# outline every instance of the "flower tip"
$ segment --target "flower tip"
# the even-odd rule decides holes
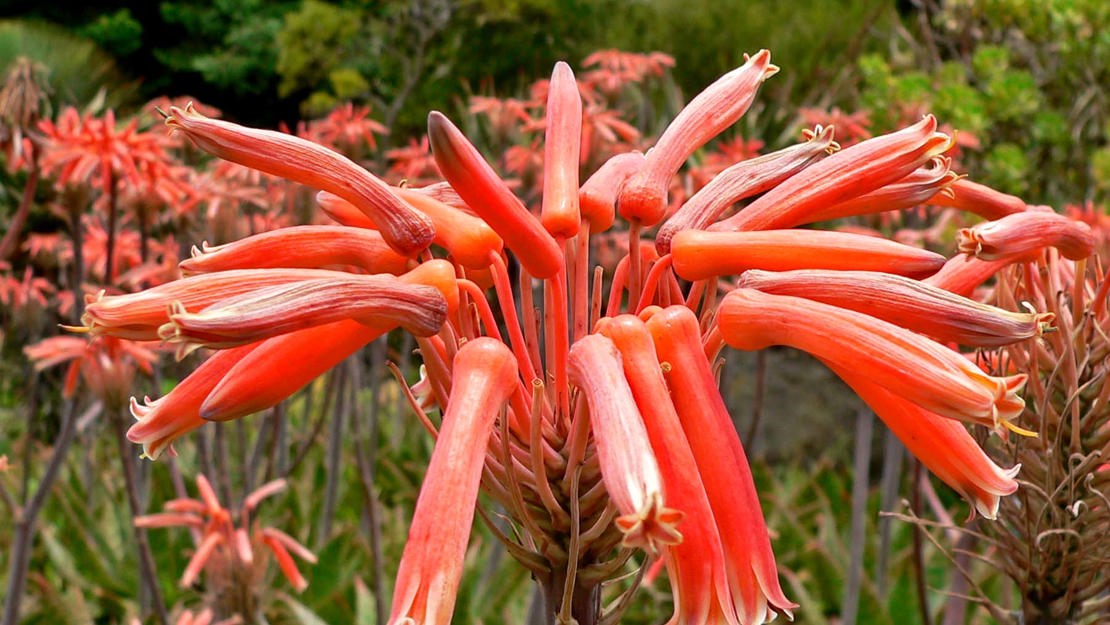
[[[75,334],[87,334],[91,332],[92,328],[86,325],[84,326],[72,326],[64,324],[58,324],[59,328],[67,332]]]

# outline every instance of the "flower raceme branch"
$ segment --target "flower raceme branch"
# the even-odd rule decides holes
[[[452,121],[437,111],[428,117],[428,142],[444,182],[421,188],[390,187],[342,156],[302,139],[207,119],[191,108],[172,108],[167,123],[216,156],[318,188],[317,203],[340,225],[288,227],[201,251],[181,264],[188,277],[136,294],[92,298],[83,321],[89,333],[138,340],[166,338],[218,350],[164,398],[131,404],[138,421],[128,434],[152,459],[205,421],[235,419],[273,406],[374,339],[399,326],[416,335],[424,371],[413,406],[444,414],[396,583],[391,623],[450,623],[475,506],[492,504],[513,524],[500,536],[543,589],[548,621],[615,622],[620,614],[601,605],[600,586],[619,574],[633,550],[663,559],[676,600],[672,624],[758,624],[798,607],[783,594],[751,470],[713,375],[712,362],[722,345],[753,350],[780,343],[813,352],[849,382],[924,463],[989,518],[1014,486],[1013,473],[988,461],[962,422],[1021,432],[1023,375],[992,377],[940,340],[978,347],[1039,340],[1052,315],[1010,312],[961,297],[1013,259],[1025,261],[1049,245],[1076,257],[1089,249],[1081,228],[948,172],[951,141],[932,118],[838,151],[832,126],[813,130],[796,146],[722,167],[701,191],[684,201],[666,197],[673,177],[691,155],[745,113],[762,82],[778,71],[763,50],[693,99],[646,155],[631,150],[611,157],[595,172],[580,172],[592,144],[584,144],[581,90],[568,64],[557,64],[546,92],[543,206],[532,212]],[[998,260],[944,256],[877,237],[795,228],[798,224],[914,206],[927,199],[1002,220],[975,227],[976,251]],[[1020,236],[996,236],[1006,219],[1022,223]],[[738,288],[720,278],[742,273]]]

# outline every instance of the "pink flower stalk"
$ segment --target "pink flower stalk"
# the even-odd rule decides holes
[[[733,124],[748,110],[761,83],[779,71],[779,67],[770,64],[770,52],[762,49],[742,66],[724,75],[693,99],[671,123],[652,149],[646,155],[645,167],[627,182],[621,192],[618,202],[618,209],[621,216],[629,220],[636,220],[646,226],[654,225],[664,217],[667,189],[672,178],[693,152]]]
[[[294,138],[213,122],[176,108],[174,118],[205,150],[324,189],[317,201],[339,224],[331,250],[314,229],[299,229],[218,248],[185,266],[210,271],[134,295],[104,297],[89,306],[85,324],[99,336],[156,337],[159,325],[190,340],[224,348],[166,397],[134,409],[141,418],[130,434],[152,457],[204,420],[229,420],[270,408],[381,335],[400,325],[416,334],[423,368],[411,401],[418,410],[436,406],[445,411],[395,588],[391,623],[447,623],[453,608],[480,485],[513,525],[503,538],[543,591],[549,617],[592,625],[615,616],[601,612],[599,596],[605,573],[623,568],[622,543],[661,555],[677,598],[673,625],[761,623],[796,606],[783,595],[751,471],[712,374],[711,361],[724,342],[745,350],[782,342],[808,349],[849,374],[858,372],[900,402],[886,417],[906,424],[910,408],[929,415],[910,436],[962,446],[960,462],[934,458],[937,442],[915,447],[941,477],[973,499],[982,513],[1008,488],[1003,478],[991,483],[951,417],[1002,428],[1021,412],[1021,376],[990,377],[955,352],[918,333],[990,343],[1026,336],[1044,319],[978,307],[896,275],[921,278],[949,266],[940,255],[875,237],[816,230],[785,230],[845,201],[867,211],[903,207],[951,177],[928,167],[951,143],[932,119],[832,154],[832,130],[823,130],[804,145],[726,166],[650,240],[643,227],[660,222],[673,175],[688,157],[747,110],[760,83],[776,70],[762,51],[692,101],[647,156],[632,152],[615,156],[581,184],[584,129],[605,96],[560,65],[536,102],[494,106],[519,118],[548,99],[544,152],[522,148],[529,174],[543,177],[541,211],[534,215],[456,126],[439,113],[429,115],[429,146],[446,181],[411,190],[387,187],[334,153]],[[751,269],[824,270],[821,279],[798,277],[790,292],[835,304],[739,289],[718,278]],[[290,576],[295,547],[276,532],[260,537]],[[847,309],[860,304],[832,291],[861,277],[846,270],[883,271],[846,293],[889,321]],[[953,266],[933,287],[963,287],[990,274]],[[436,301],[409,314],[378,310],[378,297]],[[241,533],[213,538],[204,550],[215,555],[247,545]],[[761,191],[763,195],[730,219],[712,226],[729,204]],[[406,239],[396,223],[434,225]],[[617,210],[629,228],[609,233]],[[426,428],[437,431],[431,417],[419,414]],[[202,515],[186,507],[171,512]]]
[[[719,308],[718,321],[722,336],[727,344],[738,349],[755,350],[778,344],[786,345],[809,352],[839,370],[866,371],[873,382],[926,409],[948,418],[985,425],[1000,432],[1006,429],[1022,431],[1011,422],[1021,415],[1025,405],[1018,394],[1026,380],[1025,374],[999,378],[990,376],[954,351],[903,328],[868,315],[801,298],[766,294],[750,289],[740,288],[728,294]]]
[[[416,507],[397,577],[389,623],[393,625],[445,625],[450,624],[458,585],[462,572],[487,445],[495,421],[503,406],[518,388],[515,361],[511,351],[499,341],[483,337],[468,342],[460,348],[454,360],[453,389]]]

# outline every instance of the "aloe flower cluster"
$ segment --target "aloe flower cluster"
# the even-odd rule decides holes
[[[190,108],[170,108],[166,124],[217,157],[319,189],[318,205],[340,225],[288,227],[200,251],[180,266],[186,277],[139,293],[96,298],[87,305],[85,324],[93,334],[175,343],[182,355],[200,347],[218,350],[164,398],[132,404],[137,421],[128,434],[152,459],[204,422],[238,418],[273,406],[381,335],[400,327],[416,336],[424,376],[409,392],[411,403],[436,441],[395,583],[390,624],[450,623],[480,490],[514,524],[509,533],[489,524],[542,587],[550,622],[615,622],[625,601],[602,607],[600,585],[625,573],[630,559],[663,562],[676,600],[672,624],[759,624],[798,607],[784,595],[748,461],[716,383],[716,360],[725,345],[745,351],[783,344],[813,353],[849,383],[931,471],[966,497],[980,514],[993,518],[1001,497],[1016,490],[1015,468],[1000,468],[984,454],[962,422],[1021,432],[1023,375],[990,376],[952,346],[996,346],[1037,337],[1052,315],[1012,312],[974,302],[965,296],[1005,264],[1056,244],[1069,258],[1089,254],[1091,236],[1085,225],[1029,211],[1020,200],[964,180],[949,171],[952,141],[929,115],[910,127],[839,149],[831,127],[815,127],[796,145],[730,165],[677,207],[667,200],[672,180],[693,153],[737,121],[750,107],[762,82],[778,71],[764,50],[696,96],[646,153],[619,153],[586,177],[581,173],[583,106],[570,66],[557,64],[547,92],[542,205],[530,211],[445,114],[430,113],[427,136],[444,182],[420,188],[392,187],[348,159],[307,140],[206,118]],[[961,234],[961,255],[950,260],[926,250],[859,233],[797,228],[817,221],[911,207],[924,203],[954,206],[995,220]],[[602,242],[628,242],[617,264],[594,265]]]

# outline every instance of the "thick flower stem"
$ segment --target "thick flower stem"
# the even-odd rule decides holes
[[[599,586],[588,582],[576,584],[570,594],[570,611],[572,620],[566,621],[559,621],[559,614],[564,602],[564,589],[567,579],[567,571],[563,570],[552,574],[548,579],[542,582],[545,601],[546,621],[547,625],[597,625],[601,618],[601,599]]]

